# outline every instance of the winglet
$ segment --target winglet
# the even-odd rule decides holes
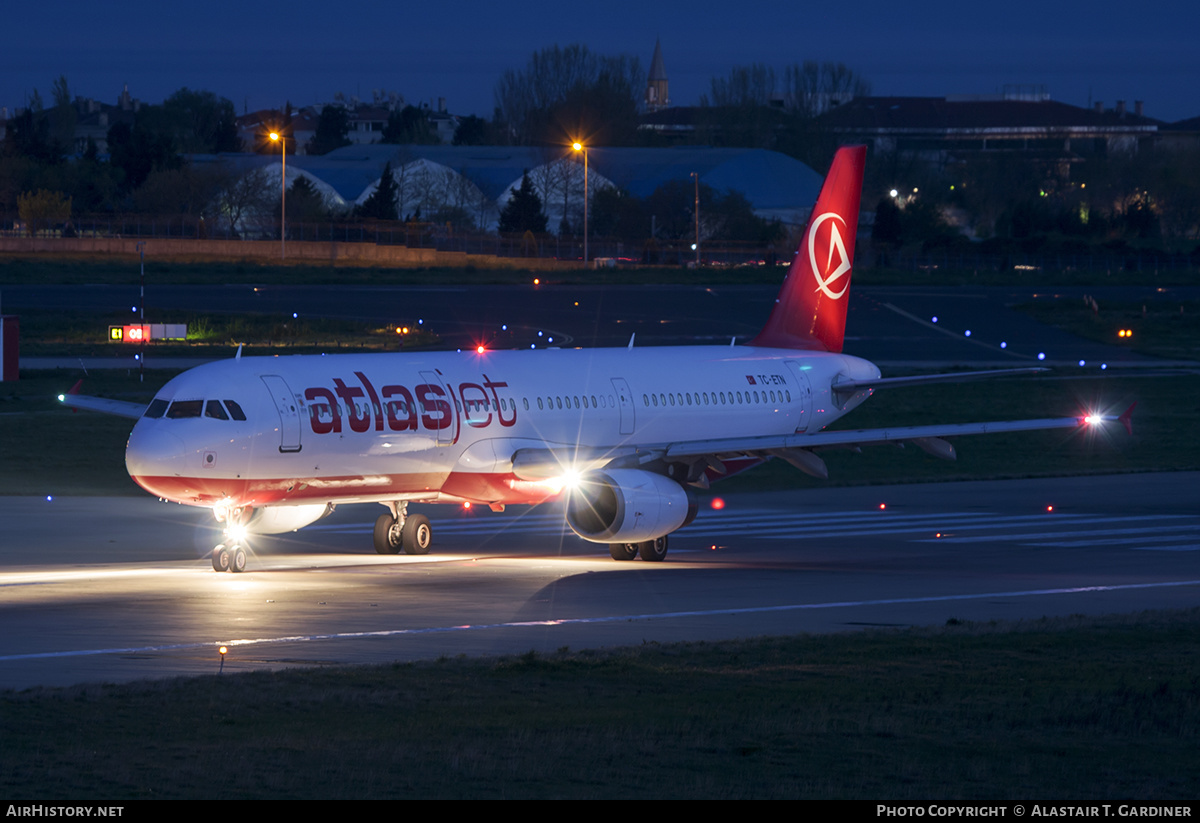
[[[1118,421],[1122,423],[1129,435],[1132,435],[1132,414],[1138,402],[1136,401],[1118,417]]]
[[[866,154],[866,146],[841,147],[837,152],[813,210],[803,238],[767,323],[759,334],[749,342],[750,346],[842,352],[848,298]]]
[[[84,380],[80,379],[65,393],[69,395],[74,395],[79,394],[83,381]]]

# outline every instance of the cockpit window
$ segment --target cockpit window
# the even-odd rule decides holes
[[[214,418],[220,420],[227,420],[228,416],[224,408],[218,400],[208,400],[205,409],[205,417]]]
[[[144,417],[155,419],[162,417],[168,406],[168,401],[161,399],[154,399],[149,405],[144,414]]]
[[[244,421],[247,419],[245,414],[239,404],[232,400],[226,399],[224,403],[228,410],[231,417],[235,420],[240,421]]]
[[[167,419],[176,419],[200,417],[202,412],[203,404],[203,400],[189,400],[185,401],[174,401],[166,413]]]

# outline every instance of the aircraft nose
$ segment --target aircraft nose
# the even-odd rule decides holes
[[[183,440],[172,432],[164,430],[161,425],[148,425],[140,422],[132,431],[127,444],[126,455],[127,471],[134,480],[146,488],[145,480],[162,477],[174,477],[181,474],[185,464],[186,448]],[[160,421],[148,421],[156,424]]]

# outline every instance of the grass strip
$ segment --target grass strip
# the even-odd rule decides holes
[[[1131,799],[1195,799],[1200,710],[1200,610],[1113,617],[1050,619],[1014,624],[969,624],[950,618],[943,628],[668,645],[598,652],[560,652],[480,660],[458,659],[367,667],[297,670],[0,693],[0,792],[11,798],[63,799],[212,798],[646,798]]]

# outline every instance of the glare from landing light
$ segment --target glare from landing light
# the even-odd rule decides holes
[[[1039,352],[1036,358],[1040,361],[1044,361],[1046,356],[1044,352]]]

